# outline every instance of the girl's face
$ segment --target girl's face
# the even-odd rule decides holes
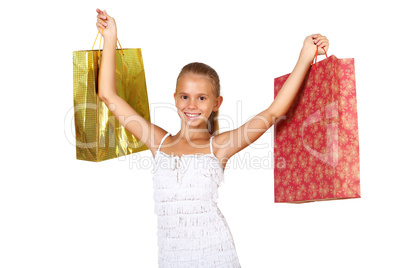
[[[180,118],[189,126],[193,128],[207,128],[207,120],[212,112],[213,111],[217,111],[222,102],[222,96],[217,97],[215,96],[211,82],[206,78],[201,75],[185,74],[178,80],[176,92],[174,94],[175,102]]]

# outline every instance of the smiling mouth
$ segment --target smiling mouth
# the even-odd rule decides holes
[[[189,119],[193,119],[197,118],[202,114],[200,113],[188,113],[184,112],[184,113]]]

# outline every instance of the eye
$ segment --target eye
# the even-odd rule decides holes
[[[198,98],[201,100],[205,100],[205,97],[201,96]]]
[[[182,95],[181,98],[186,100],[188,97],[186,95]]]

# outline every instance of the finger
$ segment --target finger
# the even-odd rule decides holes
[[[98,18],[97,21],[98,22],[106,24],[108,23],[103,19],[101,18]]]
[[[324,42],[328,42],[328,40],[325,36],[322,36],[318,37],[318,38],[314,40],[314,43],[319,46],[320,45]]]
[[[329,44],[329,40],[328,39],[324,39],[320,41],[322,42],[320,43],[325,44]]]
[[[105,29],[105,26],[104,25],[97,22],[96,25],[97,29],[101,28],[104,29]]]
[[[315,39],[321,36],[321,34],[314,34],[313,33],[312,38]]]
[[[103,11],[98,8],[97,7],[96,11],[99,15],[103,15]]]
[[[98,15],[97,18],[100,19],[106,20],[108,18],[104,15]]]
[[[319,47],[323,49],[325,49],[325,51],[328,51],[329,45],[328,43],[322,43]]]
[[[319,38],[318,38],[314,40],[314,44],[319,45],[319,44],[322,40]]]
[[[103,12],[103,13],[106,17],[106,20],[113,19],[109,14],[108,15],[105,9]]]
[[[96,23],[97,27],[106,28],[107,27],[107,23],[103,20],[102,19],[98,19]]]
[[[316,45],[320,47],[327,46],[329,45],[329,43],[324,41],[321,41],[316,44]]]
[[[323,40],[319,39],[318,38],[315,42],[317,46],[320,46],[323,42]]]
[[[106,28],[107,27],[107,23],[105,21],[98,19],[96,25],[98,26],[99,24],[99,27]]]
[[[329,40],[324,36],[320,36],[322,37],[319,37],[316,39],[318,43],[320,40],[322,42],[326,42]]]

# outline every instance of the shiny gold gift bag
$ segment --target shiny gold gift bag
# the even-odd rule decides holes
[[[74,51],[73,56],[74,106],[76,137],[76,155],[77,159],[97,162],[142,151],[148,149],[144,144],[122,126],[100,98],[97,96],[98,86],[98,73],[102,52],[99,44],[99,50],[92,50]],[[150,122],[150,115],[147,92],[144,68],[141,49],[116,49],[116,82],[117,94],[136,110],[141,116]]]

